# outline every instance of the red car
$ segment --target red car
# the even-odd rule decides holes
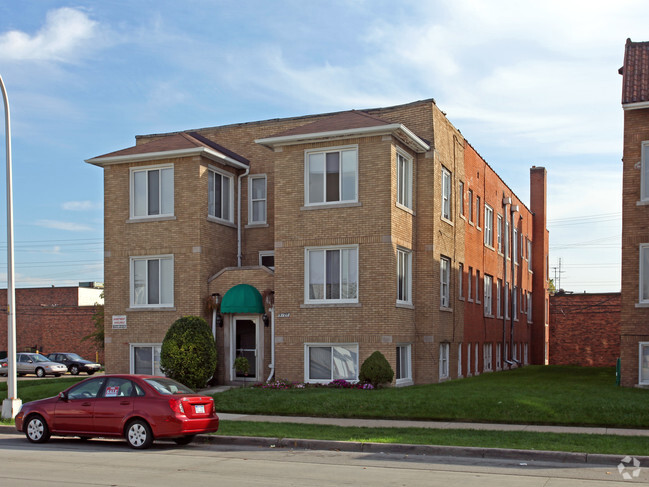
[[[91,437],[124,437],[132,448],[140,449],[149,448],[155,439],[169,438],[182,445],[190,443],[197,434],[214,432],[218,430],[219,419],[214,409],[213,397],[198,394],[176,381],[163,377],[139,375],[107,375],[87,379],[72,386],[55,397],[25,403],[15,418],[16,429],[25,433],[30,442],[39,443],[47,441],[51,435],[68,436],[77,436],[83,439]]]

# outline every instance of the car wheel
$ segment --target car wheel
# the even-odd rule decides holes
[[[54,377],[59,377],[62,375],[60,374],[56,373],[58,374],[54,374],[53,373]]]
[[[39,368],[36,369],[35,373],[37,377],[41,378],[45,376],[45,372],[44,369],[39,367]]]
[[[46,422],[40,415],[31,415],[28,419],[24,430],[27,438],[30,442],[37,443],[42,443],[48,441],[50,437],[50,432]]]
[[[176,444],[181,445],[186,445],[190,443],[194,440],[195,436],[196,435],[189,435],[181,437],[175,438],[173,440]]]
[[[78,366],[74,365],[72,365],[69,369],[69,370],[72,375],[77,375],[79,374],[79,370]]]
[[[137,419],[127,424],[125,438],[131,448],[138,449],[145,449],[151,446],[153,442],[153,435],[150,427],[146,421]]]
[[[92,371],[87,371],[87,375],[89,376],[94,374],[96,372],[94,371],[90,370]]]

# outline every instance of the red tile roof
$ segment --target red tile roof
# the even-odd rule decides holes
[[[623,81],[622,104],[649,102],[649,42],[632,42],[631,39],[627,39],[625,48],[624,65],[618,72],[623,75]]]

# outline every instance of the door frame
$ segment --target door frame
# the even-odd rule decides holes
[[[255,325],[255,354],[256,358],[255,377],[255,381],[261,381],[260,375],[263,369],[262,365],[263,359],[263,349],[260,343],[260,315],[254,314],[233,314],[230,323],[231,331],[230,332],[229,377],[230,382],[241,381],[242,379],[236,376],[236,372],[233,367],[234,361],[236,357],[236,328],[238,320],[245,321],[252,321]]]

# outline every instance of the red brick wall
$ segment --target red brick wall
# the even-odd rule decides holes
[[[620,354],[620,323],[621,293],[597,293],[595,294],[572,294],[554,295],[550,297],[550,365],[614,366]]]
[[[95,311],[95,306],[78,306],[78,287],[53,287],[51,288],[28,288],[16,290],[16,350],[21,351],[34,348],[43,353],[62,352],[74,352],[89,360],[95,360],[98,353],[99,361],[103,364],[103,350],[97,347],[92,340],[82,341],[82,338],[94,332],[94,324],[92,317]],[[0,350],[7,350],[8,317],[7,312],[7,290],[0,290]]]

